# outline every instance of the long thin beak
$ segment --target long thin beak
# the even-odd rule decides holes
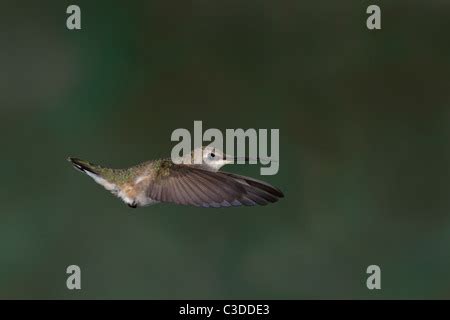
[[[254,160],[259,161],[260,159],[258,156],[255,160],[255,158],[245,157],[234,157],[234,161],[243,160],[248,161],[252,160],[256,161]]]
[[[259,157],[253,158],[247,157],[248,156],[244,157],[234,157],[233,159],[235,164],[236,163],[239,161],[245,160],[243,161],[248,162],[250,161],[256,163],[261,159]]]
[[[277,160],[269,160],[266,158],[262,158],[258,157],[254,158],[245,156],[246,157],[237,157],[225,156],[225,160],[233,160],[233,163],[237,163],[237,161],[242,161],[243,159],[246,163],[247,162],[251,161],[255,163],[260,162],[264,164],[267,163],[271,162],[269,161],[277,162]]]

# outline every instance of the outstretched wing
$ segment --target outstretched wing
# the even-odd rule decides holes
[[[246,177],[224,172],[213,172],[185,165],[172,165],[165,173],[148,182],[147,189],[147,196],[156,201],[203,207],[217,207],[265,205],[278,201],[283,195],[279,190],[262,181]]]

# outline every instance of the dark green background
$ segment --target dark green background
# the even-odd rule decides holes
[[[2,1],[0,25],[0,148],[0,298],[258,298],[450,298],[449,140],[450,4],[445,1],[229,1],[76,1]],[[280,128],[280,169],[278,175],[261,177],[284,190],[286,198],[271,206],[222,209],[201,209],[171,205],[161,205],[131,210],[88,178],[73,170],[65,158],[70,155],[115,167],[124,167],[150,159],[169,156],[173,144],[169,137],[175,128],[193,128],[193,120],[203,120],[204,128]],[[366,289],[366,267],[374,263],[382,268],[382,290],[376,292]],[[82,9],[82,31],[66,30],[66,7],[77,3]],[[66,266],[78,264],[82,271],[82,291],[69,291],[66,287]],[[367,5],[378,4],[382,10],[382,31],[369,31],[366,27]],[[258,177],[259,166],[226,166],[231,171]]]

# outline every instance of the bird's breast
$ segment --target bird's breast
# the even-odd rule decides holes
[[[147,188],[145,187],[145,183],[146,177],[136,178],[136,181],[132,184],[126,184],[121,188],[121,192],[119,194],[123,201],[129,204],[134,204],[138,206],[146,206],[160,202],[152,199],[147,195]]]

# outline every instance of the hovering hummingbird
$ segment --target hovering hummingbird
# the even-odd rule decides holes
[[[284,197],[283,193],[278,189],[265,182],[245,176],[219,171],[222,166],[232,163],[239,158],[228,156],[217,149],[210,147],[202,147],[202,164],[196,164],[186,161],[186,158],[179,158],[184,162],[179,164],[174,163],[170,158],[150,161],[125,169],[113,169],[100,166],[75,158],[68,158],[75,168],[90,176],[99,184],[122,200],[132,208],[141,207],[158,203],[173,203],[181,205],[190,205],[200,207],[219,207],[265,205],[275,202]],[[195,149],[191,154],[186,156],[193,156]]]

